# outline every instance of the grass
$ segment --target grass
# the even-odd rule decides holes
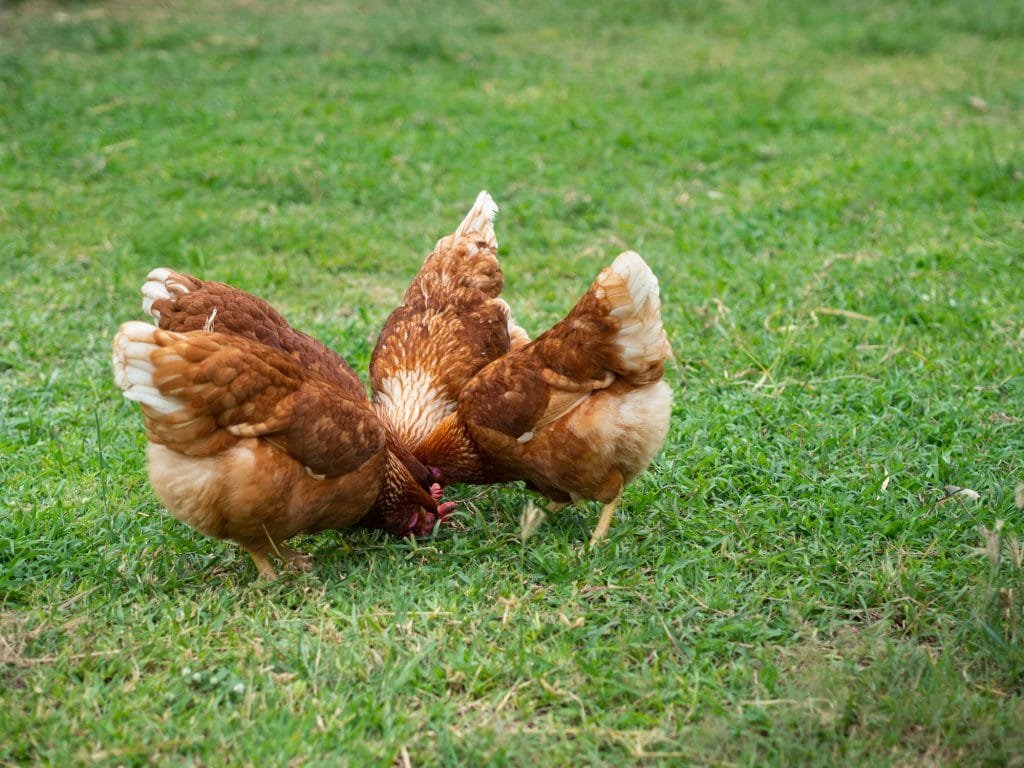
[[[112,2],[20,2],[0,11],[0,251],[5,283],[0,337],[0,764],[389,765],[1021,765],[1024,748],[1024,587],[1019,550],[1024,524],[1013,494],[1024,478],[1024,226],[1024,12],[1018,2],[666,2],[490,5],[186,0],[141,6]],[[326,533],[299,543],[318,557],[313,572],[264,585],[237,548],[196,535],[161,510],[146,483],[140,414],[113,387],[107,358],[116,326],[140,315],[138,289],[148,269],[163,264],[257,292],[365,371],[376,331],[436,238],[450,231],[481,187],[495,194],[508,301],[534,334],[559,319],[600,268],[626,247],[638,249],[661,277],[665,323],[676,350],[674,423],[661,458],[629,488],[606,547],[585,550],[597,510],[567,510],[521,544],[517,519],[527,495],[521,488],[458,489],[459,522],[432,540],[405,543],[367,532]],[[980,500],[941,499],[944,484],[976,489]]]

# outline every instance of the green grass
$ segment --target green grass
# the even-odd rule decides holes
[[[1013,491],[1024,478],[1024,9],[1019,2],[689,2],[476,4],[186,1],[170,3],[19,2],[0,12],[0,264],[0,763],[145,765],[487,765],[1021,765],[1024,746],[1024,576],[1014,546],[1024,535]],[[114,389],[107,358],[116,326],[140,315],[138,289],[148,269],[164,264],[259,293],[365,371],[376,332],[435,239],[450,231],[481,187],[495,195],[508,301],[533,334],[560,318],[600,268],[626,247],[638,249],[661,277],[665,322],[676,352],[674,422],[661,458],[629,488],[606,547],[585,550],[597,510],[567,510],[524,544],[518,540],[522,488],[454,489],[463,513],[435,539],[405,543],[367,532],[326,533],[299,543],[318,557],[313,572],[264,585],[236,547],[199,536],[163,512],[146,484],[140,414]],[[976,489],[981,500],[934,503],[947,483]],[[975,552],[998,519],[1006,522],[988,557]]]

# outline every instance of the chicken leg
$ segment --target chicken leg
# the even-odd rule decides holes
[[[595,546],[605,538],[609,530],[612,518],[619,502],[621,499],[621,489],[613,500],[603,506],[601,515],[597,525],[592,535],[590,542],[591,547]]]
[[[277,573],[266,554],[266,553],[245,547],[246,550],[250,555],[261,577],[268,581],[275,581],[278,577]]]

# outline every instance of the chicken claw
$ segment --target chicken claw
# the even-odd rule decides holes
[[[311,570],[313,562],[313,556],[309,554],[299,552],[290,548],[279,545],[277,554],[288,564],[292,567],[300,571],[307,572]]]
[[[313,562],[313,555],[302,553],[288,547],[271,542],[272,549],[268,552],[246,548],[253,560],[261,577],[268,581],[274,581],[278,578],[278,574],[268,557],[272,555],[282,560],[286,565],[303,572],[310,572]]]

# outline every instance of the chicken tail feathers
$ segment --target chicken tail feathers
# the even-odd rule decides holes
[[[237,435],[227,430],[219,430],[215,413],[205,406],[203,385],[197,386],[188,369],[195,366],[196,356],[208,355],[214,348],[210,343],[187,349],[182,345],[187,335],[160,329],[137,320],[122,324],[113,342],[113,362],[115,383],[121,388],[125,397],[141,404],[148,437],[152,442],[164,445],[179,453],[194,456],[212,455],[237,441]]]
[[[173,299],[191,292],[197,287],[197,282],[192,278],[178,273],[168,268],[161,267],[151,271],[141,289],[143,298],[142,305],[143,311],[152,317],[155,323],[159,324],[161,313],[155,302]]]
[[[135,401],[162,414],[171,414],[182,410],[186,405],[180,400],[162,393],[154,381],[155,366],[151,355],[159,346],[155,338],[156,333],[167,333],[142,322],[132,321],[123,324],[114,339],[112,360],[115,382],[127,399]]]
[[[499,208],[487,191],[483,190],[479,193],[473,206],[453,234],[455,239],[461,238],[474,233],[482,237],[488,247],[497,249],[497,242],[493,223]]]
[[[496,256],[497,242],[493,224],[498,208],[488,192],[481,191],[472,207],[454,232],[438,240],[404,296],[406,304],[415,306],[424,304],[437,309],[479,304],[482,299],[498,297],[503,287],[503,276]]]
[[[661,321],[660,310],[659,284],[657,278],[639,254],[628,250],[616,258],[612,265],[601,272],[592,289],[611,317],[616,320],[617,329],[612,340],[611,350],[613,358],[610,362],[613,369],[638,383],[656,380],[661,377],[664,361],[673,355]]]

